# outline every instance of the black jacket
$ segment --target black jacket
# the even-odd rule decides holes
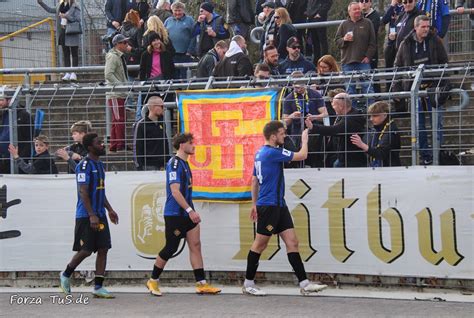
[[[31,158],[33,145],[32,141],[34,137],[34,119],[22,106],[17,109],[17,116],[18,148],[19,156],[25,158]],[[10,173],[10,153],[6,150],[10,142],[8,137],[8,140],[4,141],[7,143],[4,148],[6,148],[4,152],[0,153],[0,173],[5,174]],[[0,134],[9,134],[9,124],[2,125],[4,117],[5,115],[8,124],[8,111],[0,110]]]
[[[395,66],[399,67],[412,66],[416,66],[413,53],[417,44],[415,37],[415,30],[413,30],[405,39],[401,44],[398,50],[395,60]],[[441,39],[439,36],[438,37],[432,29],[425,40],[428,42],[429,58],[429,62],[423,64],[443,64],[448,63],[448,56]],[[420,43],[420,50],[424,46]]]
[[[160,54],[161,58],[161,62],[162,76],[163,79],[172,79],[174,74],[175,68],[172,55],[169,51],[165,51]],[[150,79],[151,72],[152,66],[152,53],[149,53],[147,50],[143,52],[140,63],[140,80],[143,81]]]
[[[284,59],[288,56],[288,52],[286,46],[287,46],[287,42],[290,37],[297,36],[297,31],[295,27],[291,24],[283,24],[277,30],[276,36],[275,39],[275,45],[277,48],[279,55],[279,59]]]
[[[352,134],[360,134],[364,132],[366,120],[356,109],[352,108],[346,115],[338,117],[332,126],[314,125],[311,131],[312,134],[319,134],[325,136],[331,136],[333,148],[337,153],[337,158],[344,167],[367,167],[367,160],[365,155],[362,150],[353,144],[350,139]]]
[[[196,77],[199,78],[203,78],[210,77],[213,73],[213,71],[215,67],[219,61],[219,57],[218,54],[215,49],[212,49],[206,53],[200,60],[197,67],[197,73]]]
[[[213,74],[216,77],[236,77],[253,76],[253,70],[252,65],[248,56],[242,52],[233,55],[229,57],[224,57],[215,67]]]
[[[306,17],[305,13],[307,6],[307,1],[309,0],[287,0],[286,4],[286,8],[291,18],[293,23],[301,23],[306,21]]]
[[[231,24],[238,23],[252,24],[254,21],[254,16],[253,16],[251,0],[227,0],[227,23]]]
[[[333,0],[308,0],[306,9],[305,13],[308,18],[314,18],[314,16],[318,14],[320,15],[322,19],[327,20],[328,14],[329,11],[332,5]]]
[[[382,166],[386,167],[393,166],[401,166],[400,155],[401,141],[397,126],[394,122],[384,122],[381,126],[376,126],[370,131],[369,131],[367,144],[369,147],[367,153],[369,157],[369,166]],[[380,137],[382,130],[384,132],[381,138]],[[386,123],[389,125],[385,128]]]
[[[34,156],[29,164],[24,161],[21,157],[16,160],[18,164],[19,169],[23,171],[24,173],[29,174],[59,174],[53,158],[51,156],[48,151],[46,151],[38,155],[38,154]]]
[[[127,12],[130,7],[129,2],[128,0],[107,0],[105,4],[105,13],[107,21],[107,27],[114,28],[112,24],[113,21],[118,21],[121,25],[123,21]]]
[[[396,46],[397,50],[399,48],[401,43],[409,33],[413,30],[414,30],[414,21],[417,16],[422,14],[422,12],[415,7],[411,12],[403,12],[398,18],[395,24],[396,26],[400,23],[405,20],[405,19],[408,14],[408,17],[404,25],[402,25],[400,29],[397,26]]]
[[[82,143],[77,142],[67,147],[64,149],[68,152],[69,158],[67,161],[69,169],[69,173],[75,173],[75,169],[77,164],[81,161],[79,160],[76,161],[71,158],[74,153],[79,155],[84,158],[85,157],[86,157],[88,153]]]
[[[166,138],[165,127],[162,117],[156,123],[150,119],[147,112],[145,117],[137,122],[134,132],[134,147],[135,163],[138,170],[146,170],[146,167],[156,168],[158,170],[166,167],[166,164],[169,159],[168,143]]]

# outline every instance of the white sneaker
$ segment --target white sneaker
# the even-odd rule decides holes
[[[254,286],[245,287],[244,285],[242,288],[242,292],[245,294],[255,296],[266,296],[266,293],[259,288],[254,285]]]
[[[307,295],[311,293],[316,293],[321,291],[327,288],[328,286],[324,284],[318,283],[311,283],[311,282],[305,287],[300,289],[300,293],[303,295]]]
[[[64,73],[66,74],[62,77],[62,81],[70,81],[71,74],[69,73]]]
[[[70,76],[69,80],[72,81],[77,81],[77,77],[75,73],[71,73]]]

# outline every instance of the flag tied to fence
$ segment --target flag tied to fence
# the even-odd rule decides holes
[[[243,202],[252,200],[250,190],[253,168],[254,156],[257,150],[264,144],[263,127],[268,121],[278,119],[280,106],[281,94],[280,89],[266,88],[268,89],[226,89],[177,92],[179,133],[189,132],[193,134],[196,148],[195,155],[189,157],[189,161],[193,176],[193,198],[200,201],[221,202]]]

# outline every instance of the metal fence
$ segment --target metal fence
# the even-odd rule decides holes
[[[408,108],[391,113],[398,125],[402,139],[402,146],[400,154],[404,165],[420,165],[419,154],[421,150],[434,151],[434,164],[438,163],[438,151],[452,151],[462,164],[472,164],[472,158],[468,156],[474,145],[474,130],[473,105],[469,102],[473,92],[474,72],[474,65],[470,63],[461,65],[441,65],[428,68],[422,66],[405,70],[397,69],[377,70],[366,73],[344,74],[333,74],[325,76],[311,75],[293,80],[285,77],[277,77],[266,80],[244,79],[197,79],[178,81],[139,82],[112,87],[99,84],[69,85],[48,84],[32,87],[27,85],[12,89],[7,89],[6,94],[11,97],[11,112],[22,104],[34,114],[39,108],[45,113],[41,133],[49,136],[51,152],[72,143],[71,135],[69,129],[74,122],[81,120],[92,121],[93,129],[103,136],[110,136],[106,94],[112,92],[125,94],[127,108],[126,133],[125,144],[133,149],[133,129],[139,105],[150,95],[161,95],[165,101],[166,112],[163,121],[166,131],[168,146],[177,129],[175,95],[176,91],[202,89],[280,86],[290,92],[295,83],[321,91],[326,103],[331,99],[326,95],[332,89],[345,86],[350,83],[358,85],[362,82],[378,83],[382,89],[382,93],[366,94],[362,92],[351,96],[364,110],[369,101],[384,100],[394,105],[395,100],[404,99]],[[126,150],[119,153],[108,152],[104,159],[108,170],[135,170],[133,150]],[[443,108],[432,111],[417,111],[420,103],[428,98],[432,100],[437,99],[448,80],[450,84],[450,98]],[[428,121],[426,131],[430,140],[431,149],[420,149],[418,119],[421,114],[430,114],[432,118]],[[335,150],[321,148],[310,148],[312,155],[326,157]],[[19,126],[11,124],[15,119],[10,117],[11,142],[16,145]],[[444,122],[443,132],[444,138],[442,144],[438,143],[437,128],[437,121]],[[365,112],[361,114],[367,117],[365,129],[359,133],[366,136],[371,123]],[[400,91],[395,90],[396,83],[401,83],[410,88]],[[66,163],[57,160],[61,172],[67,172]],[[432,83],[430,89],[423,84],[427,82]],[[350,136],[342,134],[341,138],[349,138]],[[322,167],[329,167],[323,161]]]

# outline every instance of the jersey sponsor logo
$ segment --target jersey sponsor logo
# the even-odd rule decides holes
[[[85,182],[86,180],[86,174],[84,173],[78,173],[77,178],[77,182]]]
[[[282,152],[282,154],[289,157],[290,155],[291,157],[291,151],[287,150],[288,149],[283,149]]]
[[[170,172],[169,175],[170,182],[171,181],[173,181],[177,179],[177,175],[176,172],[172,171],[174,172]]]

